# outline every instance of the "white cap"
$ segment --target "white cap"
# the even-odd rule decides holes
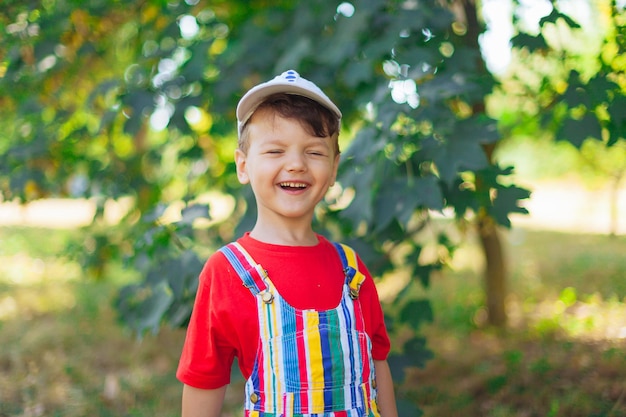
[[[342,114],[339,109],[317,85],[310,81],[303,78],[294,70],[289,70],[284,72],[280,75],[269,81],[258,85],[249,90],[241,99],[238,104],[236,112],[238,123],[238,133],[241,134],[241,128],[246,121],[250,118],[258,106],[269,96],[276,93],[284,93],[304,96],[316,101],[333,112],[341,120]]]

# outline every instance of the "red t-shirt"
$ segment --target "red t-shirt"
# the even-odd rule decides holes
[[[177,378],[185,384],[202,389],[214,389],[229,383],[233,360],[236,356],[243,376],[246,380],[252,372],[256,356],[259,337],[259,330],[256,301],[250,290],[244,287],[238,275],[221,252],[216,252],[207,261],[199,277],[199,285],[191,318],[177,372]],[[322,236],[318,236],[319,242],[316,246],[283,246],[264,243],[256,240],[247,234],[238,240],[257,263],[261,264],[284,299],[295,308],[325,310],[335,308],[340,302],[345,278],[341,261],[334,246]],[[377,360],[385,360],[390,350],[389,338],[385,327],[383,314],[374,282],[360,258],[357,268],[367,277],[360,289],[358,300],[361,304],[364,317],[366,330],[372,341],[372,357]]]

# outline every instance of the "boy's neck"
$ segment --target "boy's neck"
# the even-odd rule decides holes
[[[258,222],[256,224],[250,233],[250,237],[262,242],[271,244],[287,246],[314,246],[318,244],[317,234],[313,230],[310,224],[304,227],[276,227]]]

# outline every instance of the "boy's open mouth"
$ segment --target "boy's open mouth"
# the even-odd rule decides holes
[[[283,183],[279,183],[279,185],[282,189],[289,190],[301,190],[307,188],[307,184],[303,183],[289,182],[281,182]]]

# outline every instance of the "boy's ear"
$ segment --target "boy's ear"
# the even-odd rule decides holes
[[[241,184],[246,184],[250,181],[246,169],[246,156],[244,152],[240,149],[236,149],[234,157],[236,166],[237,174],[238,179]]]

